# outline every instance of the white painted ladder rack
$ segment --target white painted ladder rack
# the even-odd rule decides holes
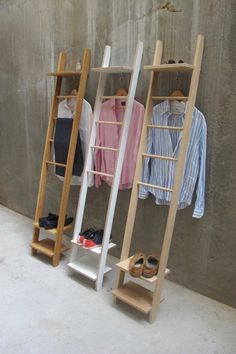
[[[180,190],[184,168],[185,160],[191,129],[193,111],[195,103],[199,79],[204,43],[204,36],[198,35],[196,48],[193,65],[185,63],[171,64],[161,64],[162,52],[162,41],[157,41],[153,65],[144,66],[144,69],[151,70],[151,75],[147,100],[144,122],[133,185],[124,238],[120,262],[117,265],[119,270],[117,286],[112,292],[115,298],[126,303],[145,314],[149,316],[150,323],[156,319],[158,307],[160,302],[164,279],[169,272],[167,265],[169,253],[174,227]],[[138,200],[139,185],[146,185],[153,188],[171,191],[172,195],[162,247],[159,269],[157,276],[149,279],[141,278],[153,287],[152,291],[132,281],[125,282],[125,275],[129,270],[130,255],[129,255]],[[182,136],[178,160],[174,159],[176,164],[176,169],[173,189],[168,189],[161,186],[151,185],[141,182],[143,158],[146,154],[147,140],[147,134],[149,129],[163,129],[182,130]],[[157,86],[158,72],[168,72],[170,71],[188,71],[192,72],[189,96],[182,98],[188,102],[183,128],[169,127],[171,126],[151,125],[150,123],[152,115],[153,101],[157,100],[176,99],[180,97],[155,96],[155,91]],[[169,160],[166,156],[151,155],[151,158],[159,158]]]
[[[104,274],[112,269],[106,265],[108,250],[116,245],[110,242],[110,237],[113,221],[120,179],[128,135],[134,100],[138,78],[140,70],[143,50],[143,43],[139,42],[137,46],[134,62],[132,67],[122,66],[109,66],[111,54],[111,47],[106,45],[101,68],[93,68],[92,71],[99,73],[99,80],[94,111],[94,118],[89,145],[88,153],[86,159],[79,199],[72,243],[72,249],[70,263],[68,264],[69,268],[83,275],[96,282],[96,290],[98,291],[102,286]],[[104,231],[102,246],[87,250],[83,249],[76,241],[81,230],[88,187],[88,176],[90,173],[109,177],[113,178],[106,217]],[[107,174],[102,172],[91,170],[94,149],[96,148],[96,128],[98,124],[111,124],[122,125],[122,132],[118,150],[105,147],[99,147],[100,149],[117,150],[117,157],[114,175]],[[126,104],[123,122],[110,122],[108,116],[106,121],[99,121],[100,114],[103,100],[113,98],[126,100]],[[127,97],[121,96],[105,96],[104,93],[106,81],[108,74],[131,74],[129,88]]]

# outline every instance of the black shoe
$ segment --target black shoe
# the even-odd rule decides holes
[[[47,217],[43,217],[39,218],[39,225],[40,227],[44,227],[45,223],[45,222],[53,220],[57,220],[58,219],[58,215],[50,213],[49,212]]]
[[[57,228],[58,222],[58,217],[57,219],[49,220],[47,220],[44,224],[44,228],[48,230],[48,229],[52,229]],[[65,220],[64,226],[66,226],[72,223],[74,219],[72,218],[74,217],[66,217]]]

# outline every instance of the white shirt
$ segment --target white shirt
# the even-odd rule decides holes
[[[85,162],[85,160],[89,144],[90,135],[93,119],[92,109],[90,104],[84,99],[83,104],[80,121],[79,127],[79,131],[82,148],[82,151]],[[58,106],[58,118],[73,118],[75,113],[76,105],[76,98],[69,98],[71,99],[66,99],[60,102]],[[71,181],[71,185],[81,185],[82,180],[82,176],[72,176]],[[88,179],[88,186],[90,187],[94,185],[94,176],[91,174],[89,174]],[[64,177],[57,175],[57,176],[62,182],[64,179]],[[91,170],[93,170],[93,166],[91,166]]]

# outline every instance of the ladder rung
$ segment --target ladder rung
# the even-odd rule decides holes
[[[56,96],[56,98],[60,99],[64,98],[62,99],[67,98],[75,98],[78,96],[74,95],[59,95],[61,96]]]
[[[49,139],[49,142],[52,142],[50,143],[54,142],[54,139]]]
[[[163,160],[166,160],[177,161],[177,158],[169,157],[170,156],[165,156],[153,154],[142,153],[142,156],[147,157],[155,158]]]
[[[152,99],[155,100],[161,101],[164,100],[179,100],[183,101],[188,100],[189,97],[187,96],[153,96]]]
[[[123,125],[123,122],[119,122],[105,121],[96,121],[96,124],[104,124],[119,125]]]
[[[102,99],[114,99],[127,100],[128,97],[126,96],[101,96]]]
[[[134,70],[133,69],[132,67],[124,66],[113,66],[109,67],[102,67],[94,68],[90,69],[94,72],[105,73],[115,74],[130,73]]]
[[[90,147],[94,149],[106,150],[113,151],[117,152],[118,150],[119,149],[109,147],[99,146],[94,145]]]
[[[80,76],[81,74],[81,70],[77,70],[79,71],[68,71],[54,72],[50,72],[46,75],[50,76],[63,77],[67,77]]]
[[[105,173],[92,170],[87,170],[88,173],[92,173],[93,174],[102,176],[109,177],[113,178],[115,176],[110,174]]]
[[[160,125],[147,125],[147,128],[155,128],[164,129],[177,130],[182,131],[183,129],[183,127],[166,126]]]
[[[66,167],[66,164],[59,163],[52,161],[48,161],[47,159],[46,163],[49,164],[61,167]]]
[[[148,187],[157,189],[165,191],[172,192],[173,190],[169,188],[164,187],[156,185],[153,185],[151,184],[138,181],[137,183],[140,185],[142,185]]]

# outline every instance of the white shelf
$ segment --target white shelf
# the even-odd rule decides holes
[[[124,66],[111,66],[109,67],[104,67],[92,68],[91,70],[94,72],[104,73],[115,74],[126,73],[130,73],[134,70],[133,69],[132,67]]]
[[[68,264],[69,267],[75,271],[81,274],[94,281],[97,279],[99,267],[99,258],[84,256]],[[104,274],[105,274],[113,269],[111,267],[105,266]]]
[[[91,252],[99,255],[100,253],[101,255],[102,250],[102,246],[99,246],[89,249],[81,247],[83,246],[81,245],[76,242],[77,241],[71,240],[71,243],[75,244],[77,246],[86,251],[90,251]],[[116,244],[115,244],[111,242],[109,242],[108,246],[108,250],[109,250],[114,247],[116,247]]]

